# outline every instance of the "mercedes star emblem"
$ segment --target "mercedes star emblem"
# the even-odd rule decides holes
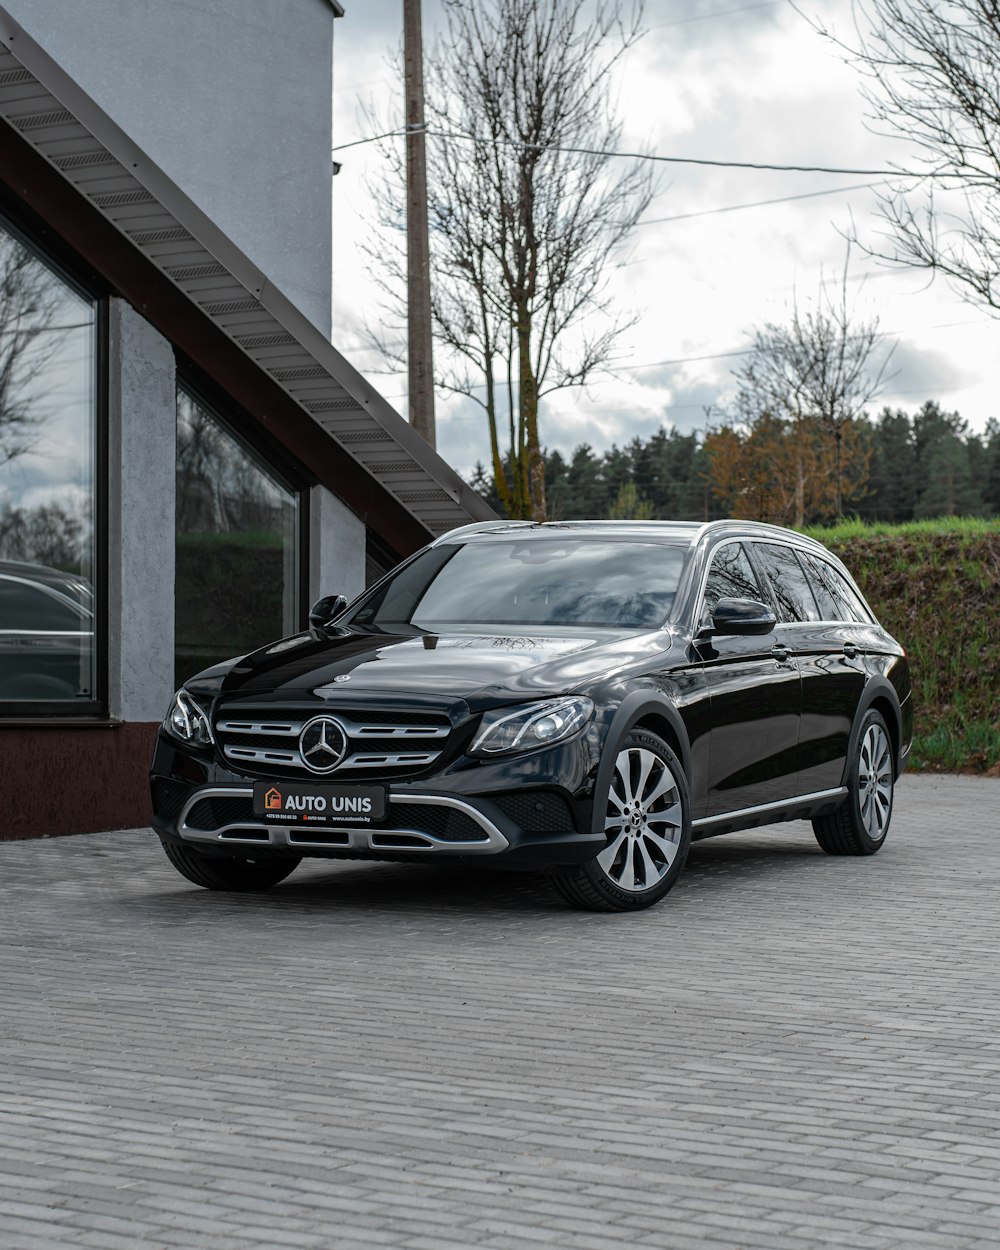
[[[340,764],[347,750],[347,737],[342,725],[335,719],[324,715],[313,719],[304,726],[299,737],[299,752],[303,763],[311,772],[323,774],[330,773]]]

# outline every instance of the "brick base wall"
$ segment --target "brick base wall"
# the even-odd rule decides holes
[[[0,841],[114,830],[147,825],[151,817],[147,778],[158,724],[132,723],[113,726],[0,728]]]

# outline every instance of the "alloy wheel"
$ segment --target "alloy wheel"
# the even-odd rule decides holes
[[[640,893],[653,887],[666,875],[678,853],[683,829],[683,807],[676,779],[668,763],[648,748],[630,746],[617,755],[605,820],[605,830],[610,839],[608,846],[597,856],[597,862],[609,880],[620,889],[633,893]]]
[[[869,837],[875,842],[885,836],[891,812],[893,783],[891,747],[887,736],[881,725],[873,723],[868,726],[863,738],[859,754],[858,777],[858,797],[862,822]]]

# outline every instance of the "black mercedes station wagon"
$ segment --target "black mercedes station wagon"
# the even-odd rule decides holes
[[[200,673],[177,693],[159,734],[151,775],[154,825],[170,861],[185,878],[208,889],[255,890],[274,885],[307,857],[493,862],[545,871],[568,902],[586,909],[627,912],[659,901],[679,878],[692,840],[779,821],[808,819],[824,852],[868,856],[883,846],[891,819],[894,785],[907,761],[913,721],[906,652],[879,624],[845,567],[818,542],[766,524],[725,521],[708,524],[655,522],[481,523],[453,531],[411,557],[349,605],[342,597],[322,599],[312,608],[309,630]]]

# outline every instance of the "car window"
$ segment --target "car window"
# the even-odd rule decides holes
[[[805,573],[792,549],[775,543],[754,543],[754,549],[772,589],[777,606],[779,619],[786,622],[820,620],[821,616]]]
[[[731,598],[750,599],[760,601],[764,599],[759,582],[742,543],[732,542],[720,547],[713,555],[705,587],[702,615],[703,624],[707,622],[721,598]]]
[[[869,615],[858,595],[839,571],[826,561],[804,553],[801,557],[809,575],[810,582],[820,609],[822,619],[840,621],[866,623],[870,621]]]

